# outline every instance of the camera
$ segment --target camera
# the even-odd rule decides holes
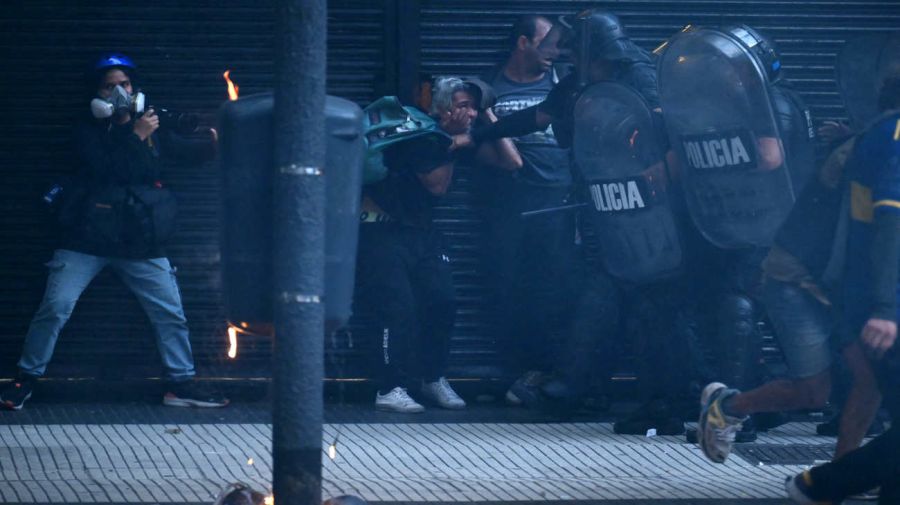
[[[156,106],[152,106],[147,109],[153,109],[159,118],[160,128],[169,129],[178,134],[184,135],[196,133],[199,127],[199,119],[196,114],[174,111],[164,107]]]

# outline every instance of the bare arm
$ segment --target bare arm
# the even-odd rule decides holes
[[[761,170],[767,171],[779,168],[784,163],[780,139],[773,137],[760,137],[757,141],[759,156],[758,165]]]

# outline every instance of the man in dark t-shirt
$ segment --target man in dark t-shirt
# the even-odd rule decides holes
[[[574,226],[572,213],[560,212],[522,219],[521,212],[563,205],[570,191],[572,182],[568,150],[558,147],[552,127],[512,138],[521,160],[520,164],[495,167],[497,190],[490,203],[488,248],[501,329],[502,347],[511,350],[506,356],[510,371],[518,378],[506,396],[508,403],[517,404],[533,400],[538,386],[550,365],[547,359],[548,336],[558,331],[563,318],[565,283],[573,252]],[[526,14],[515,22],[509,35],[509,52],[505,59],[482,77],[491,86],[497,99],[492,109],[499,119],[542,102],[555,85],[557,76],[551,62],[536,49],[553,25],[547,18]]]

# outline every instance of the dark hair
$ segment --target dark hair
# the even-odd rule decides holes
[[[134,69],[124,66],[112,66],[99,69],[90,68],[85,71],[84,76],[84,91],[88,96],[92,96],[96,95],[97,91],[100,87],[107,73],[112,70],[121,70],[132,82],[132,86],[136,86],[134,83],[136,77],[136,73]]]
[[[519,37],[524,35],[529,40],[533,39],[537,31],[538,22],[542,20],[548,23],[552,23],[547,17],[536,14],[528,14],[519,16],[513,24],[507,42],[507,47],[510,52],[515,51],[517,47]]]
[[[884,80],[878,95],[878,104],[879,110],[883,111],[893,109],[900,108],[900,74],[895,73],[895,74],[889,76]]]

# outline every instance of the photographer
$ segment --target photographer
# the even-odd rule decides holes
[[[157,134],[161,118],[151,109],[143,112],[143,93],[133,93],[135,64],[123,55],[109,55],[100,59],[88,74],[87,84],[93,98],[90,104],[92,117],[85,117],[74,126],[75,176],[65,189],[59,211],[59,220],[62,227],[62,242],[47,265],[50,270],[44,297],[30,325],[18,365],[19,374],[15,381],[0,392],[0,406],[18,411],[30,397],[36,380],[43,375],[51,358],[57,338],[84,289],[108,265],[135,295],[152,323],[165,371],[166,387],[163,401],[164,405],[186,407],[223,407],[229,402],[220,395],[207,390],[192,380],[195,373],[188,329],[173,268],[164,254],[162,246],[174,231],[175,204],[173,195],[159,180],[161,147],[165,146]],[[188,157],[210,156],[214,148],[213,142],[194,143],[175,140]]]

